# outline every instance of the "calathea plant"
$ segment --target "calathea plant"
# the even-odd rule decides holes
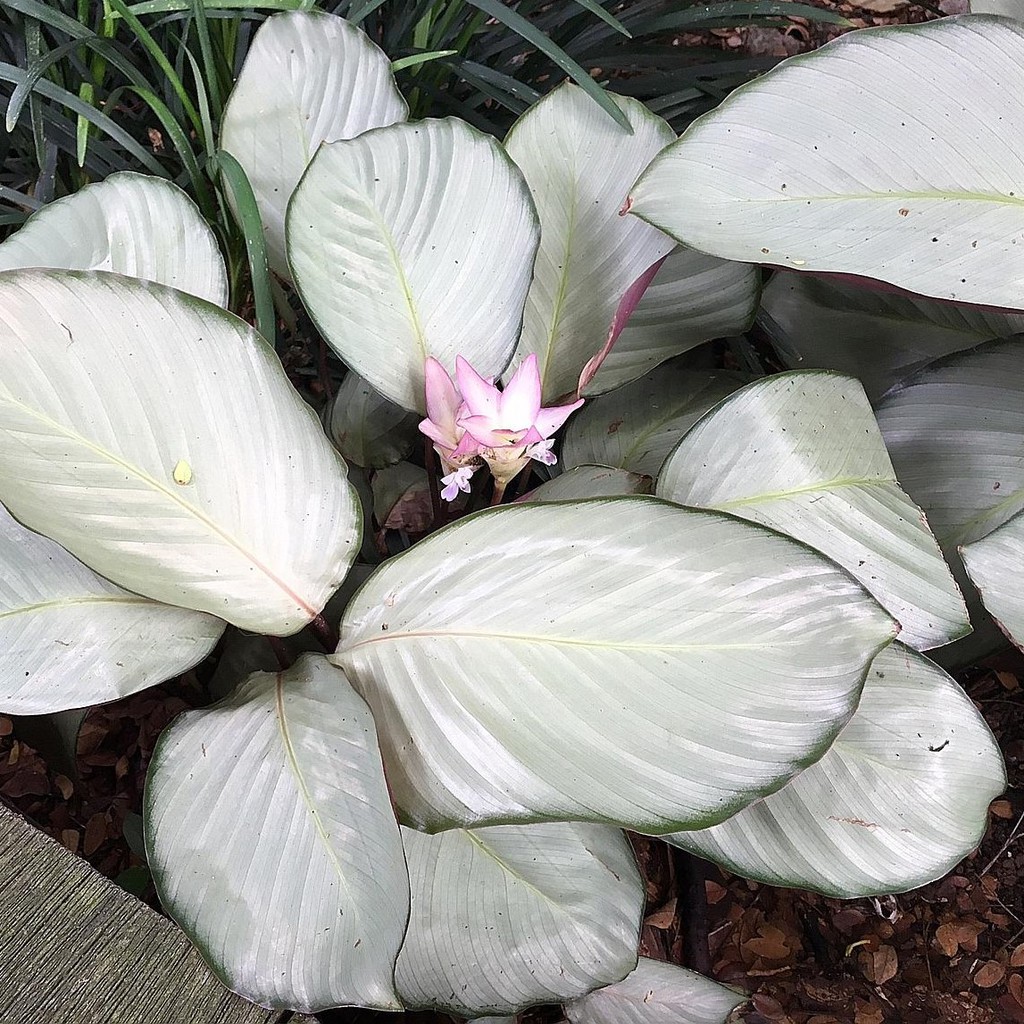
[[[266,21],[227,107],[221,141],[251,179],[275,269],[290,280],[349,374],[324,421],[348,465],[289,383],[267,342],[224,308],[223,265],[194,206],[170,184],[118,175],[45,209],[0,248],[0,497],[12,515],[3,530],[5,711],[56,711],[114,698],[173,675],[204,658],[230,622],[221,665],[255,660],[238,630],[282,638],[277,653],[304,652],[291,663],[238,674],[222,701],[180,717],[162,736],[146,781],[146,850],[161,899],[227,985],[262,1004],[308,1010],[343,1004],[440,1008],[469,1018],[562,1001],[569,1021],[694,1019],[721,1022],[740,997],[689,971],[636,959],[644,890],[622,828],[659,836],[752,877],[848,897],[904,890],[942,874],[975,846],[1006,776],[991,734],[955,682],[923,654],[970,632],[965,603],[926,518],[898,481],[901,402],[935,409],[931,390],[957,370],[928,366],[874,410],[857,378],[825,368],[756,379],[691,371],[671,359],[709,338],[744,331],[757,309],[759,264],[781,250],[793,265],[886,277],[875,208],[864,214],[850,262],[817,267],[818,220],[792,241],[811,193],[842,160],[778,182],[782,142],[766,179],[744,165],[756,149],[728,140],[807,123],[784,113],[791,80],[824,68],[862,53],[876,76],[890,50],[933,70],[935,38],[996,40],[1010,54],[1020,31],[992,19],[856,37],[767,75],[675,142],[666,124],[632,100],[615,97],[632,135],[574,86],[562,86],[526,112],[502,145],[455,119],[408,122],[383,54],[359,31],[328,15],[285,14]],[[386,561],[361,540],[363,521],[404,522],[416,511],[418,541]],[[961,360],[1012,390],[1015,342]],[[506,483],[530,464],[565,470],[518,502],[500,504]],[[859,217],[865,182],[830,198],[823,221],[841,233],[845,194]],[[922,227],[956,206],[922,197]],[[496,507],[462,515],[465,490]],[[410,463],[419,428],[427,467]],[[885,89],[888,104],[909,102],[907,90]]]

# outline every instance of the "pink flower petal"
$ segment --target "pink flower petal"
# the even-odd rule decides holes
[[[470,493],[471,489],[470,480],[477,467],[460,467],[447,476],[443,477],[441,482],[447,485],[441,492],[441,497],[448,502],[454,501],[460,491]]]
[[[454,439],[449,432],[442,430],[432,419],[424,419],[418,424],[420,432],[426,436],[436,444],[447,451],[452,449]]]
[[[571,404],[553,407],[541,408],[535,420],[535,425],[542,438],[548,438],[560,428],[571,414],[583,404],[583,400],[581,399]]]
[[[456,415],[462,400],[450,376],[441,363],[433,357],[427,357],[424,368],[427,417],[441,428],[454,427]]]
[[[486,416],[495,419],[500,409],[500,393],[496,387],[484,380],[462,356],[456,358],[456,373],[459,387],[469,414],[473,416]]]
[[[488,416],[464,416],[460,421],[460,426],[466,430],[466,436],[471,436],[482,446],[492,448],[504,448],[520,442],[520,437],[528,431],[506,430]]]
[[[467,457],[478,453],[480,446],[477,440],[471,433],[460,428],[463,432],[458,444],[451,453],[451,458],[456,458]]]
[[[533,424],[541,407],[541,384],[536,353],[530,353],[517,368],[501,395],[500,404],[500,419],[507,429],[525,429]]]

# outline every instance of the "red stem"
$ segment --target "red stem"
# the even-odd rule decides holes
[[[337,648],[340,640],[337,630],[330,626],[322,614],[318,614],[310,623],[312,631],[327,653],[333,653]]]

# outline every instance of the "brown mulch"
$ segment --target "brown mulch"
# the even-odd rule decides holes
[[[145,772],[159,733],[183,710],[206,703],[205,693],[191,671],[181,678],[118,701],[91,709],[79,731],[76,778],[50,767],[42,755],[18,738],[18,720],[0,715],[0,798],[75,854],[85,857],[99,872],[112,879],[123,881],[122,872],[142,866],[143,860],[132,851],[125,833],[125,819],[130,814],[141,814]],[[152,900],[151,886],[141,892]],[[56,750],[51,756],[59,760]]]
[[[849,27],[811,21],[805,18],[793,17],[776,26],[757,25],[746,27],[716,29],[698,33],[681,33],[672,40],[673,45],[718,48],[749,57],[787,57],[815,49],[839,35],[854,29],[893,25],[915,24],[936,19],[938,9],[947,14],[967,13],[969,0],[936,0],[927,6],[906,0],[864,0],[858,3],[853,0],[799,0],[799,2],[838,14],[849,21]]]

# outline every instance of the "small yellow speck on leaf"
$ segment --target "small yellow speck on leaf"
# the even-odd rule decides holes
[[[188,485],[192,480],[193,475],[191,467],[187,461],[183,460],[179,460],[175,465],[173,471],[173,478],[176,483],[180,485]]]

